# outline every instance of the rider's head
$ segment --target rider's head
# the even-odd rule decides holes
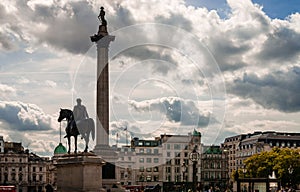
[[[76,102],[77,100],[77,104],[81,104],[81,99],[79,98],[77,98]]]

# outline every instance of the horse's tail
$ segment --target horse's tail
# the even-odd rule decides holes
[[[91,130],[92,139],[95,140],[95,125],[94,120],[90,118],[90,125],[89,126]]]

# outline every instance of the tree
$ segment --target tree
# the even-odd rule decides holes
[[[270,151],[266,152],[266,151],[254,155],[250,157],[244,161],[247,171],[247,176],[250,177],[257,178],[261,177],[265,178],[272,174],[274,170],[277,178],[281,179],[282,184],[288,184],[290,180],[295,184],[296,182],[299,183],[300,179],[300,151],[295,149],[285,148],[279,148],[275,147]],[[288,170],[290,166],[293,168],[293,172],[291,175]]]

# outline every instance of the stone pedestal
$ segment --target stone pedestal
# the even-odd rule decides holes
[[[60,192],[100,192],[102,188],[102,166],[105,164],[103,160],[97,156],[91,153],[83,153],[79,154],[64,155],[57,160],[57,190]]]

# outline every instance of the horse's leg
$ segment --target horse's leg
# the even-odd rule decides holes
[[[71,147],[70,142],[70,136],[67,137],[68,141],[68,154],[70,154]]]
[[[89,134],[87,133],[85,133],[85,138],[84,136],[86,145],[84,152],[88,152],[88,148],[89,138]]]
[[[78,135],[74,136],[75,142],[74,140],[75,145],[75,149],[74,153],[77,153],[77,136]]]

